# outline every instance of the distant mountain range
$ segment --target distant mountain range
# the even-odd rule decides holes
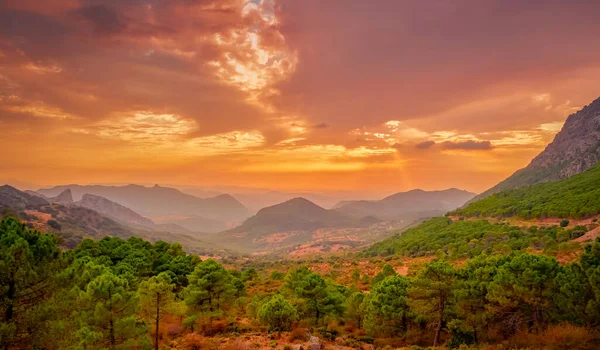
[[[159,186],[147,187],[137,185],[117,186],[106,186],[96,185],[90,186],[72,185],[54,187],[49,189],[41,189],[36,192],[48,197],[56,196],[66,190],[70,190],[75,201],[81,200],[85,194],[98,196],[119,204],[151,219],[169,217],[169,220],[156,220],[167,223],[180,224],[191,231],[206,232],[216,232],[224,229],[233,223],[239,223],[249,216],[249,210],[230,195],[225,194],[210,198],[203,199],[182,192],[177,189]]]
[[[459,207],[476,194],[454,189],[443,191],[429,191],[417,190],[395,194],[378,201],[357,201],[343,202],[331,209],[325,209],[304,198],[295,198],[276,205],[261,209],[256,215],[248,219],[240,226],[213,236],[213,240],[222,239],[239,247],[244,245],[258,250],[271,249],[300,245],[320,239],[325,245],[334,240],[343,245],[352,245],[358,242],[366,243],[384,235],[388,230],[404,227],[416,221],[442,214]]]
[[[20,191],[13,187],[8,185],[0,186],[0,207],[4,207],[9,208],[15,210],[23,210],[32,208],[36,208],[42,206],[51,204],[47,200],[40,196],[36,196],[25,192]]]
[[[203,253],[209,253],[222,250],[219,245],[202,240],[180,231],[187,231],[181,227],[177,229],[172,225],[154,225],[151,220],[147,219],[127,208],[103,198],[91,195],[84,195],[80,201],[64,204],[59,202],[66,200],[70,193],[68,189],[60,193],[59,196],[46,199],[40,194],[34,195],[19,190],[9,185],[0,186],[0,215],[10,215],[17,216],[29,226],[33,227],[45,232],[55,232],[61,240],[61,245],[70,248],[74,247],[85,238],[101,239],[106,236],[112,236],[124,238],[139,237],[151,241],[164,240],[170,242],[181,242],[190,252]]]
[[[600,159],[600,97],[590,104],[579,111],[569,116],[560,132],[556,135],[552,143],[548,145],[544,151],[534,158],[528,166],[516,172],[508,178],[473,199],[478,200],[501,191],[546,182],[564,179],[593,167]]]
[[[348,216],[360,218],[370,216],[386,221],[395,220],[407,220],[422,217],[441,215],[451,210],[458,208],[474,197],[477,194],[466,191],[457,189],[451,189],[440,191],[426,191],[417,189],[406,192],[401,192],[387,197],[378,201],[349,201],[341,202],[334,207],[335,210]]]

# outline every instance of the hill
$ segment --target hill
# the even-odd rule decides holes
[[[527,219],[552,217],[565,218],[584,218],[600,214],[600,164],[583,172],[563,180],[539,184],[527,187],[496,193],[480,200],[469,204],[465,207],[449,213],[451,215],[473,217],[479,216],[486,217],[507,217],[516,216]]]
[[[116,186],[107,186],[93,185],[89,186],[75,185],[68,185],[45,189],[41,189],[37,191],[45,196],[52,197],[67,189],[71,190],[76,201],[81,200],[84,194],[90,194],[102,197],[122,205],[148,218],[167,216],[196,216],[226,222],[240,222],[247,218],[248,210],[239,202],[231,196],[226,194],[204,199],[193,196],[172,188],[158,186],[146,187],[138,185]]]
[[[304,198],[294,198],[283,203],[262,209],[255,215],[236,228],[213,235],[211,239],[216,242],[227,242],[228,246],[243,251],[255,253],[281,253],[302,255],[308,252],[324,252],[349,249],[369,243],[387,237],[390,230],[406,226],[405,222],[385,222],[373,217],[352,218],[334,210],[325,209]]]
[[[384,220],[413,220],[419,218],[442,215],[448,211],[455,209],[463,205],[469,200],[473,198],[476,194],[457,189],[451,189],[440,191],[425,191],[417,189],[412,191],[398,193],[387,197],[378,201],[351,201],[342,202],[334,207],[336,211],[348,216],[362,218],[360,217],[372,216]]]
[[[0,206],[3,210],[2,214],[17,217],[29,226],[43,231],[55,233],[59,239],[62,247],[73,248],[85,238],[100,239],[107,236],[123,238],[136,237],[143,238],[153,242],[161,240],[172,242],[179,242],[188,250],[198,253],[210,253],[224,250],[217,244],[201,240],[187,234],[161,231],[169,226],[157,225],[152,229],[148,228],[136,228],[125,225],[92,209],[72,204],[65,205],[57,203],[52,204],[40,196],[35,196],[6,185],[0,188]],[[112,206],[118,205],[112,202]]]
[[[78,206],[84,207],[95,211],[101,214],[112,218],[116,220],[127,224],[136,225],[149,228],[154,228],[155,224],[152,220],[144,217],[132,210],[119,204],[102,197],[88,194],[85,194],[80,201],[74,203]]]
[[[20,210],[27,209],[36,208],[50,204],[47,200],[41,197],[32,195],[24,192],[20,191],[13,187],[8,185],[0,186],[0,207],[4,207],[16,210]]]
[[[155,223],[158,225],[170,226],[175,225],[188,231],[194,232],[211,233],[215,233],[223,231],[229,228],[225,222],[217,220],[204,218],[197,216],[189,216],[187,217],[167,217],[155,218]]]
[[[475,201],[501,191],[546,182],[564,179],[588,169],[595,165],[600,159],[600,97],[581,110],[569,116],[560,132],[555,137],[552,143],[547,146],[545,150],[532,160],[528,166],[516,172],[508,178],[476,197]]]
[[[349,226],[353,224],[352,219],[338,212],[325,209],[303,198],[294,198],[283,203],[262,209],[254,216],[245,221],[242,225],[229,231],[233,233],[269,233],[291,231],[311,231],[322,227]]]

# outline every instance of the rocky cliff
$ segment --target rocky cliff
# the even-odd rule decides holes
[[[534,158],[528,166],[519,170],[502,182],[473,199],[478,200],[496,192],[550,181],[554,181],[566,178],[591,168],[600,160],[600,97],[581,110],[569,116],[560,132],[555,137],[552,143],[548,145],[544,151]]]

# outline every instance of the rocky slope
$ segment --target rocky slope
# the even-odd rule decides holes
[[[20,191],[13,187],[8,185],[0,186],[0,207],[6,207],[15,210],[19,210],[35,208],[50,204],[47,200],[39,196],[36,196]]]
[[[503,190],[512,189],[544,182],[560,180],[582,172],[594,166],[600,159],[600,97],[581,110],[569,116],[562,129],[555,137],[552,143],[547,146],[545,150],[532,160],[528,166],[516,172],[511,176],[497,185],[478,196],[474,200],[480,199]]]
[[[67,189],[71,190],[76,201],[81,199],[85,193],[102,197],[125,206],[146,217],[150,218],[168,216],[196,216],[221,221],[226,223],[233,222],[240,222],[248,217],[248,210],[239,202],[229,195],[221,195],[211,198],[200,198],[183,193],[177,189],[159,186],[147,187],[138,185],[116,186],[104,186],[96,185],[92,186],[69,185],[37,190],[37,192],[49,197],[55,196]]]
[[[144,217],[132,210],[119,204],[102,197],[89,194],[84,194],[81,201],[76,202],[76,205],[90,209],[121,222],[129,224],[137,225],[149,228],[154,228],[155,225],[153,221],[145,217]]]

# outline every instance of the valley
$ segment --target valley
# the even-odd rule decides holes
[[[473,1],[129,0],[0,0],[0,350],[600,350],[600,77],[600,1]]]

